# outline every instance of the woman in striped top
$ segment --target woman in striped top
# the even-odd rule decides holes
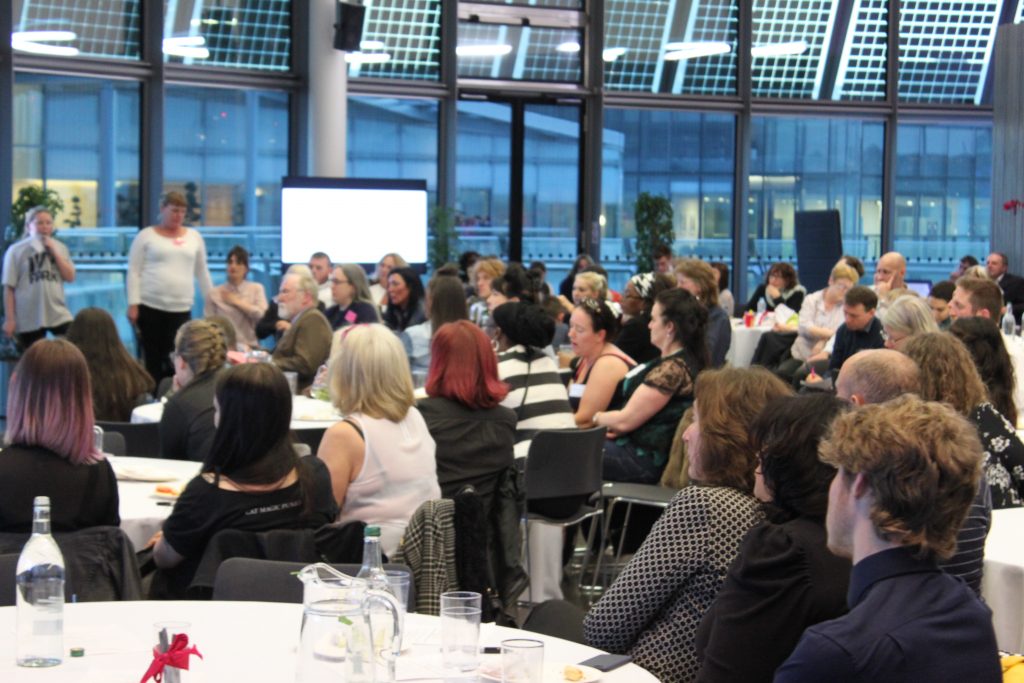
[[[543,350],[551,341],[554,334],[554,322],[539,306],[520,302],[508,302],[496,308],[492,314],[496,327],[495,340],[498,345],[498,371],[500,378],[510,386],[510,392],[500,405],[514,409],[517,415],[515,457],[523,457],[527,455],[533,435],[541,429],[576,428],[567,390],[561,380],[556,364]]]

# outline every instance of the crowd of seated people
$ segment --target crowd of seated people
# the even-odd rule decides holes
[[[879,257],[871,286],[859,285],[864,265],[846,256],[833,268],[825,287],[808,295],[791,263],[772,263],[745,308],[777,313],[771,331],[788,344],[771,367],[729,368],[733,308],[728,267],[658,251],[652,271],[632,274],[617,293],[602,265],[582,255],[555,292],[543,263],[524,265],[473,253],[426,276],[395,253],[384,255],[373,278],[358,264],[335,264],[321,251],[284,273],[274,302],[266,302],[260,285],[248,281],[248,253],[239,247],[227,255],[227,282],[209,291],[205,318],[174,329],[171,380],[159,427],[162,456],[202,463],[150,545],[162,598],[182,596],[210,540],[220,530],[308,529],[357,521],[381,527],[384,555],[397,552],[410,519],[421,505],[471,487],[491,497],[505,474],[520,472],[539,430],[605,428],[601,470],[605,481],[646,484],[662,482],[674,437],[685,443],[686,480],[620,573],[581,621],[589,644],[623,654],[665,681],[812,680],[832,662],[852,680],[883,680],[864,671],[906,672],[928,652],[926,671],[973,671],[970,680],[990,680],[996,657],[990,617],[978,599],[984,543],[993,509],[1024,506],[1024,444],[1016,437],[1015,371],[997,325],[1015,284],[1002,255],[921,297],[906,289],[907,260],[894,251]],[[0,531],[25,531],[33,495],[64,497],[82,518],[55,520],[55,530],[119,523],[117,485],[110,466],[91,443],[94,419],[126,420],[154,389],[153,377],[125,351],[106,312],[86,308],[74,319],[66,341],[42,340],[29,347],[13,376],[0,479],[32,482],[22,490],[0,484]],[[292,432],[291,372],[300,393],[319,385],[340,415],[324,432],[314,455],[300,457]],[[951,666],[937,620],[975,648]],[[57,439],[44,428],[57,411],[75,431]],[[888,644],[904,636],[898,614],[918,624],[902,652]],[[257,348],[267,338],[270,363],[237,352]],[[821,386],[807,379],[811,371],[831,378]],[[868,608],[881,616],[868,628]],[[921,466],[900,469],[899,457]],[[559,513],[581,504],[575,497]]]

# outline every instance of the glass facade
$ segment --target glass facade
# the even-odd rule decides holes
[[[990,248],[992,125],[982,117],[958,122],[956,112],[991,102],[990,60],[999,23],[1024,20],[1024,0],[901,0],[899,17],[888,16],[888,0],[750,0],[751,43],[739,44],[740,0],[495,0],[482,3],[560,17],[603,6],[603,78],[605,103],[599,158],[601,252],[616,287],[635,261],[633,205],[640,191],[664,195],[673,203],[676,254],[731,261],[735,238],[746,238],[750,259],[746,282],[752,286],[772,260],[792,260],[795,212],[829,207],[841,213],[845,250],[871,262],[887,247],[907,254],[912,278],[942,278],[965,252],[981,257]],[[141,209],[162,174],[161,190],[180,189],[190,201],[190,220],[206,233],[215,270],[235,242],[249,246],[260,278],[277,268],[281,176],[305,170],[290,167],[289,134],[305,135],[306,123],[289,121],[290,98],[304,87],[294,71],[293,56],[302,54],[292,35],[292,0],[163,0],[163,47],[169,80],[140,59],[144,4],[138,0],[13,0],[15,83],[9,98],[14,123],[9,176],[12,192],[32,182],[58,191],[66,206],[57,222],[79,263],[83,292],[122,287],[123,259],[133,230],[156,219]],[[576,254],[581,218],[594,205],[581,178],[581,150],[591,149],[581,127],[577,85],[583,82],[589,21],[576,28],[460,22],[452,33],[456,73],[442,75],[442,15],[446,0],[375,0],[368,2],[360,51],[349,56],[348,175],[427,179],[432,204],[445,197],[456,213],[459,248],[509,256],[512,226],[523,224],[522,258],[547,260],[556,272]],[[517,112],[522,112],[523,216],[511,216],[512,150]],[[460,96],[451,80],[472,79],[470,96],[496,95],[497,101],[459,100],[455,128],[442,131],[441,109]],[[147,149],[159,139],[144,114],[147,106],[161,107],[163,166],[147,172]],[[749,193],[736,197],[737,137],[750,133]],[[898,35],[898,82],[886,83],[888,32]],[[898,121],[891,179],[885,174],[885,121]],[[446,134],[455,137],[453,169],[438,168]],[[738,83],[739,54],[751,55],[750,82]],[[65,75],[86,72],[101,57],[103,78]],[[734,223],[738,202],[747,213],[747,235]],[[887,181],[895,200],[890,214],[881,205]],[[141,96],[152,86],[165,97],[156,105]],[[124,301],[91,299],[118,313]],[[502,46],[502,54],[472,54],[482,46]],[[891,215],[890,245],[883,244],[882,224]],[[810,117],[804,103],[825,100]],[[232,82],[232,75],[244,72],[244,86]],[[942,107],[932,115],[916,104]],[[453,171],[455,187],[443,186]]]
[[[510,186],[511,134],[512,108],[509,104],[488,102],[460,101],[458,105],[455,219],[460,248],[507,258],[509,253],[508,239],[510,220],[509,190]]]
[[[691,256],[731,262],[735,159],[735,117],[730,114],[712,114],[640,109],[606,109],[605,114],[602,186],[602,215],[603,221],[602,258],[606,263],[610,260],[631,273],[635,270],[635,224],[633,208],[638,194],[645,192],[666,197],[672,202],[675,236],[674,253],[679,256]]]
[[[163,47],[165,61],[196,66],[209,66],[274,71],[288,71],[291,63],[291,0],[251,0],[247,2],[232,0],[164,0],[165,12]]]
[[[139,60],[141,53],[141,0],[14,0],[13,7],[5,2],[4,7],[13,12],[15,34],[12,38],[12,46],[17,52],[64,57],[95,57],[128,60]]]
[[[607,0],[605,7],[604,71],[606,87],[613,90],[677,94],[732,95],[736,94],[736,45],[738,26],[737,0],[708,0],[704,2],[678,3],[668,0]]]
[[[427,80],[440,79],[441,31],[441,0],[377,0],[364,4],[366,8],[360,53],[368,58],[350,56],[349,77]]]
[[[14,192],[27,185],[42,185],[57,192],[65,204],[64,214],[55,217],[57,227],[85,228],[135,226],[139,223],[139,143],[140,89],[137,83],[83,78],[20,73],[16,77],[13,105],[14,121]]]
[[[581,33],[574,29],[537,28],[528,26],[486,24],[467,22],[459,22],[456,52],[459,78],[577,82],[581,81]]]
[[[895,181],[895,205],[894,248],[908,258],[908,278],[935,281],[946,278],[962,255],[971,254],[983,261],[989,250],[992,201],[992,124],[943,124],[903,123],[898,126],[897,163]]]
[[[750,251],[747,271],[749,291],[761,282],[773,262],[796,262],[794,227],[796,211],[835,209],[840,213],[843,252],[872,263],[882,253],[881,236],[884,123],[843,118],[804,118],[759,116],[753,118],[748,206]]]

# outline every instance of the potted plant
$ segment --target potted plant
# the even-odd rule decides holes
[[[638,196],[634,206],[634,211],[636,230],[636,260],[638,272],[650,272],[654,270],[652,255],[655,248],[660,245],[671,246],[674,239],[674,232],[672,223],[673,209],[669,199],[661,195],[654,195],[642,191]]]
[[[429,235],[430,239],[428,259],[433,269],[437,269],[446,263],[455,260],[457,248],[457,237],[455,229],[455,214],[452,209],[442,206],[435,206],[431,211],[429,221]]]
[[[25,227],[24,223],[26,213],[35,206],[45,206],[54,218],[63,210],[64,204],[58,193],[52,189],[46,189],[38,185],[28,185],[19,189],[11,209],[11,221],[4,234],[5,241],[9,244],[23,237]]]

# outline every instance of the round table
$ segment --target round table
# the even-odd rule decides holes
[[[118,476],[119,510],[122,529],[138,551],[142,548],[155,532],[159,530],[173,508],[173,500],[157,495],[156,486],[164,484],[180,489],[199,472],[200,463],[191,461],[171,460],[122,456],[108,456],[114,471]],[[162,473],[175,478],[170,481],[160,482],[136,480],[140,478],[155,478]]]
[[[761,336],[766,332],[771,331],[773,324],[750,327],[746,327],[740,319],[732,319],[731,343],[726,358],[727,362],[733,366],[742,368],[749,367]]]
[[[193,658],[188,683],[231,681],[286,683],[294,681],[302,605],[252,602],[175,602],[141,601],[129,602],[66,604],[64,616],[64,648],[85,647],[83,658],[66,658],[61,665],[47,669],[24,669],[16,666],[14,649],[15,607],[0,608],[0,633],[8,635],[0,640],[0,679],[8,683],[84,682],[138,682],[150,664],[154,633],[153,623],[164,621],[186,621],[191,623],[189,636],[205,659]],[[440,618],[410,613],[406,620],[405,642],[408,648],[397,663],[397,680],[453,680],[440,671]],[[545,663],[577,663],[601,653],[594,648],[542,635],[485,624],[481,626],[480,646],[496,646],[505,638],[526,637],[545,641]],[[652,674],[631,663],[601,676],[602,683],[641,683],[658,681]],[[477,681],[475,673],[458,678],[459,681]]]
[[[292,430],[315,429],[325,429],[343,418],[330,403],[305,396],[298,395],[292,397],[293,402],[291,426]],[[164,402],[156,402],[138,406],[131,412],[131,423],[151,423],[160,422],[164,407]]]

